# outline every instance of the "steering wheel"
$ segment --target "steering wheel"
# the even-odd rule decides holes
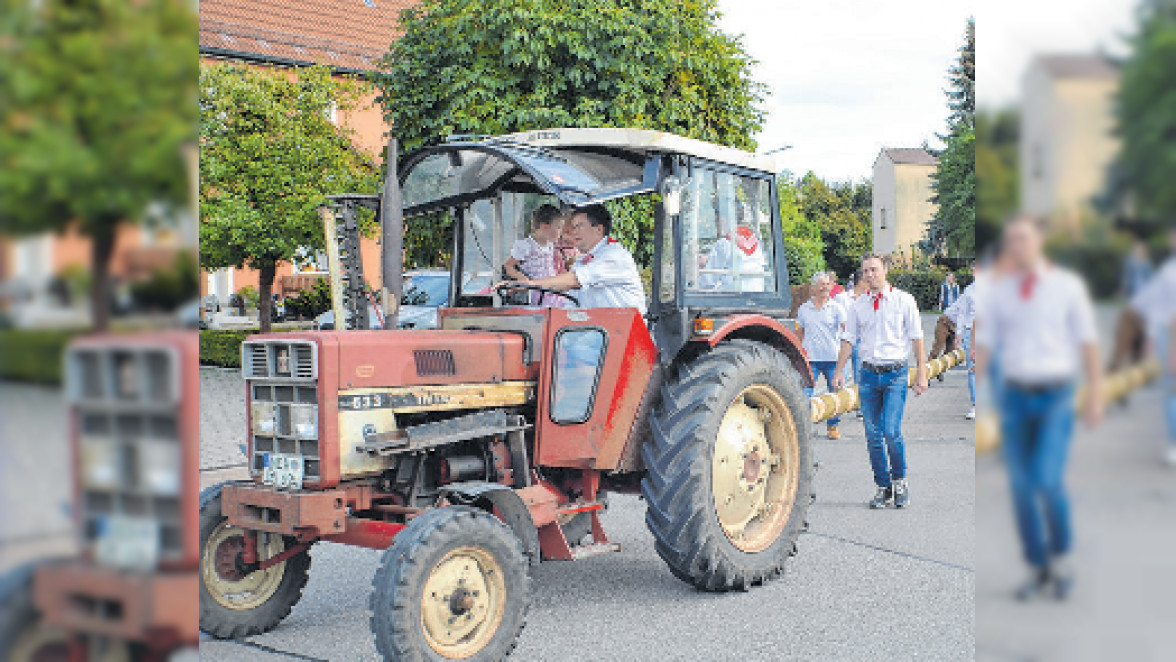
[[[539,292],[545,294],[551,294],[559,296],[571,301],[579,308],[580,304],[577,298],[567,293],[535,285],[515,282],[501,284],[496,290],[502,295],[512,290],[516,290],[520,289]]]

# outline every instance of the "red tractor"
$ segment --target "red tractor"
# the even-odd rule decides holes
[[[198,643],[196,595],[200,541],[195,534],[198,493],[198,345],[195,333],[168,332],[122,336],[97,336],[75,340],[67,350],[64,375],[71,430],[74,489],[73,511],[82,553],[76,558],[30,564],[0,578],[0,662],[119,662],[164,660],[183,647],[194,651]]]
[[[357,330],[256,335],[243,344],[251,481],[218,485],[201,496],[200,628],[215,637],[243,637],[276,627],[302,595],[316,542],[334,542],[385,550],[369,601],[377,650],[388,660],[497,660],[510,653],[523,626],[528,600],[528,565],[545,560],[573,560],[617,550],[600,523],[608,492],[642,493],[648,503],[647,523],[670,573],[706,591],[744,590],[780,575],[804,524],[811,491],[809,368],[799,341],[781,321],[791,306],[773,166],[769,158],[652,130],[558,129],[489,138],[451,140],[410,153],[390,172],[383,196],[338,195],[326,221],[337,317]],[[509,294],[492,290],[514,241],[526,236],[529,211],[546,202],[568,209],[630,197],[648,197],[654,215],[652,287],[647,316],[632,309],[513,305]],[[358,219],[365,208],[376,211],[385,234],[384,253],[398,275],[403,220],[430,214],[453,229],[450,295],[435,330],[396,330],[394,311],[373,331],[358,248]]]

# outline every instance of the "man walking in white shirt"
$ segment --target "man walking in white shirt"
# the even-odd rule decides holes
[[[1075,391],[1079,373],[1086,373],[1086,397],[1081,406],[1088,425],[1096,425],[1103,415],[1103,398],[1093,306],[1084,283],[1076,274],[1048,263],[1042,252],[1042,236],[1034,218],[1018,217],[1005,226],[1002,249],[1007,253],[1013,270],[991,283],[991,292],[981,298],[976,324],[977,375],[985,379],[990,354],[1000,362],[1002,383],[998,391],[1003,451],[1013,498],[1014,512],[1025,558],[1030,567],[1030,579],[1015,592],[1020,600],[1051,593],[1058,599],[1066,599],[1073,585],[1073,575],[1066,560],[1072,545],[1070,506],[1064,483],[1064,472],[1075,419]]]
[[[843,382],[841,372],[855,344],[860,341],[861,377],[858,387],[871,465],[877,490],[869,505],[877,510],[893,500],[894,507],[903,508],[909,504],[905,450],[901,429],[909,377],[908,359],[913,351],[917,364],[913,390],[919,396],[928,389],[927,367],[922,328],[917,304],[913,296],[890,285],[887,279],[887,266],[882,255],[868,254],[862,258],[862,275],[869,289],[856,299],[849,313],[838,359],[835,388],[840,388]]]
[[[797,314],[797,333],[808,356],[815,386],[822,374],[830,391],[834,390],[834,372],[836,368],[841,336],[847,319],[847,314],[844,308],[829,296],[832,286],[832,279],[829,274],[818,272],[811,278],[814,289],[813,297],[800,307]],[[840,439],[838,427],[841,417],[835,416],[827,420],[827,434],[829,439]],[[813,389],[808,389],[810,397]]]
[[[1169,256],[1158,272],[1130,301],[1130,305],[1144,320],[1148,339],[1161,362],[1163,378],[1162,382],[1164,414],[1168,424],[1169,440],[1163,455],[1164,461],[1171,466],[1176,467],[1176,228],[1169,232]]]

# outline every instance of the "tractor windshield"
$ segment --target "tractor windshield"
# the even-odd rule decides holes
[[[649,172],[644,154],[634,152],[538,148],[519,143],[490,141],[469,147],[448,144],[422,150],[407,157],[401,184],[406,217],[494,198],[506,193],[524,193],[552,195],[565,205],[580,206],[653,190],[656,183],[656,172]]]

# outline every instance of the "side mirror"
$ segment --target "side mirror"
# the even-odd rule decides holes
[[[674,175],[670,175],[662,180],[661,188],[662,204],[666,214],[669,216],[675,216],[681,213],[681,200],[682,184],[679,178]]]

